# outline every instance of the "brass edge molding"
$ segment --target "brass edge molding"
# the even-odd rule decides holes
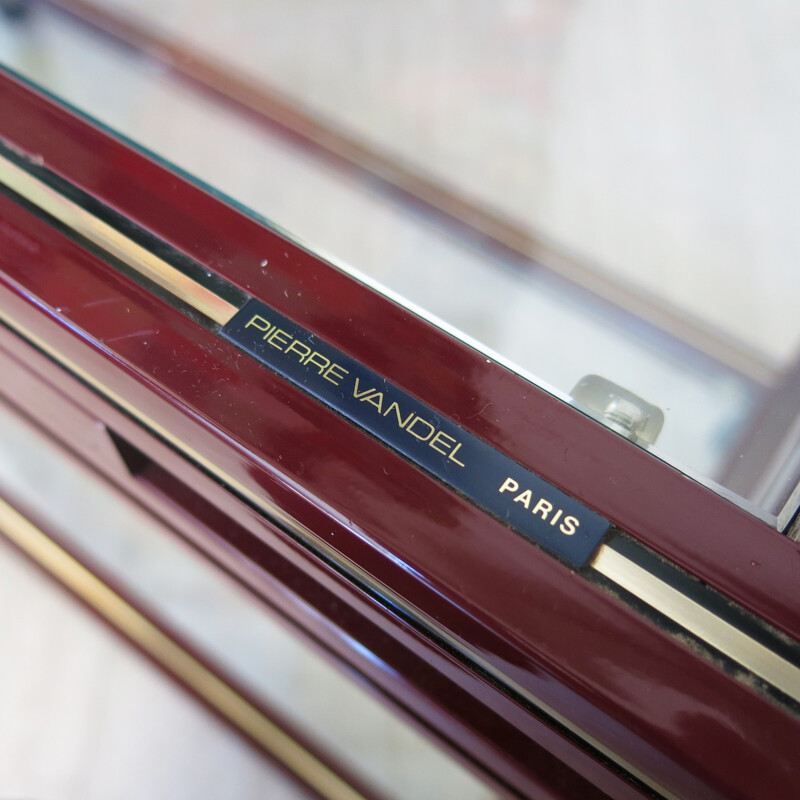
[[[346,573],[398,608],[424,630],[431,631],[470,664],[474,665],[581,741],[656,793],[664,800],[681,800],[674,794],[507,675],[500,669],[421,613],[390,589],[376,580],[351,561],[281,510],[219,467],[50,345],[12,318],[4,311],[0,309],[0,321],[90,387],[99,395],[121,409],[128,415],[171,446],[189,460],[199,466],[272,520],[278,523],[311,548],[322,553]],[[601,550],[608,548],[602,544]]]
[[[711,646],[796,701],[800,703],[800,670],[761,644],[626,557],[607,546],[603,546],[598,552],[592,565],[600,573]]]
[[[0,497],[0,531],[38,564],[194,691],[226,718],[316,791],[329,800],[365,800],[364,796],[353,788],[309,751],[185,650],[179,646],[157,627],[5,501]]]
[[[22,168],[0,155],[0,181],[16,193],[65,225],[126,264],[219,324],[224,325],[234,316],[238,308],[196,282],[168,263],[118,231]]]

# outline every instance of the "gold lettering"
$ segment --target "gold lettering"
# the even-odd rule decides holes
[[[383,393],[375,391],[374,393],[366,397],[362,397],[362,401],[367,402],[373,405],[377,409],[379,413],[382,412]]]
[[[305,358],[303,363],[307,365],[311,364],[320,368],[318,371],[320,375],[330,364],[330,360],[315,351]]]
[[[558,529],[565,535],[573,535],[580,524],[579,520],[573,516],[566,516]]]
[[[246,329],[251,326],[256,327],[256,329],[265,333],[264,339],[268,336],[273,327],[271,323],[260,315],[255,314],[245,326]]]
[[[465,464],[459,461],[455,457],[456,453],[458,452],[462,445],[462,443],[458,443],[450,454],[449,453],[448,459],[452,461],[461,467],[465,467]]]
[[[457,442],[454,438],[441,431],[438,431],[429,443],[430,447],[444,455],[448,455],[453,443]],[[447,449],[441,449],[441,447],[436,447],[437,443],[442,444],[440,445]],[[445,439],[449,440],[449,442],[441,441]]]
[[[322,377],[335,385],[339,386],[341,380],[349,371],[334,362],[323,374]]]
[[[514,480],[508,476],[497,492],[502,493],[507,491],[516,492],[519,488],[519,484]]]
[[[353,395],[356,399],[360,399],[366,395],[376,391],[375,389],[371,388],[366,389],[359,393],[359,379],[356,377],[354,386]]]
[[[282,351],[283,349],[282,345],[285,345],[290,339],[290,334],[281,329],[276,328],[269,336],[268,340],[267,340],[270,345]],[[276,345],[276,339],[278,343]]]
[[[529,509],[532,497],[532,491],[529,489],[524,491],[514,498],[514,503],[518,502],[522,504],[526,509]]]
[[[531,513],[535,515],[541,511],[542,513],[541,515],[543,520],[546,520],[549,513],[552,511],[553,507],[552,503],[548,502],[543,498],[538,501],[536,505],[533,509]]]
[[[417,415],[413,419],[406,428],[406,431],[419,440],[424,442],[431,438],[435,430],[434,426]],[[431,430],[424,436],[414,431],[413,428],[419,422]]]
[[[284,352],[287,354],[294,352],[299,353],[299,360],[302,364],[303,359],[311,353],[311,348],[295,339],[291,343]],[[298,348],[303,348],[304,352],[303,352]]]
[[[399,406],[398,406],[397,402],[393,401],[384,413],[383,416],[388,416],[391,411],[394,410],[397,418],[398,425],[401,429],[405,428],[414,415],[412,411],[405,420],[402,419]]]

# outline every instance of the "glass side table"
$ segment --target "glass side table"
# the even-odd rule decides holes
[[[416,777],[451,774],[459,796],[659,797],[785,795],[797,780],[792,754],[800,689],[794,525],[798,497],[796,328],[791,239],[777,211],[767,230],[721,184],[707,204],[688,192],[713,138],[682,103],[626,117],[612,86],[590,137],[579,102],[591,100],[591,42],[614,40],[586,33],[592,10],[472,10],[439,48],[445,17],[420,25],[424,4],[401,11],[298,12],[290,5],[233,13],[175,5],[157,19],[142,5],[133,21],[120,6],[53,2],[16,15],[1,33],[8,65],[0,86],[0,137],[3,396],[13,418],[23,419],[153,518],[161,533],[109,542],[61,522],[40,486],[10,488],[3,531],[35,559],[81,564],[102,581],[108,608],[121,601],[168,644],[152,657],[318,792],[442,796],[433,777],[401,786],[289,694],[251,674],[257,647],[231,647],[199,598],[230,584],[254,611],[246,630],[255,642],[265,609],[429,737]],[[618,75],[630,97],[691,87],[681,71],[637,75],[633,63]],[[183,553],[168,581],[152,581],[162,551]],[[767,169],[760,198],[786,201],[783,184]],[[757,130],[747,140],[756,150],[779,144],[783,132]],[[621,68],[619,56],[597,61],[595,79]],[[85,588],[54,567],[53,574],[89,603]],[[653,35],[652,50],[671,64],[667,38]],[[717,222],[722,211],[745,226],[734,234]],[[109,620],[141,648],[149,645],[113,617]],[[729,252],[739,239],[751,242],[751,258]],[[672,32],[689,51],[697,42],[679,26]],[[199,674],[231,701],[198,688]],[[258,48],[266,29],[274,31],[274,49]],[[193,670],[176,669],[173,647]],[[739,140],[716,139],[736,154]],[[630,24],[631,42],[648,33]],[[660,139],[645,135],[661,120]]]

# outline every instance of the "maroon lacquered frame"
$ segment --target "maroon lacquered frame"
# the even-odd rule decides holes
[[[800,773],[795,757],[799,720],[420,471],[145,290],[7,197],[0,197],[5,239],[0,255],[0,309],[31,334],[257,494],[266,498],[440,629],[670,792],[680,797],[790,797]],[[0,136],[182,251],[366,364],[604,516],[636,538],[792,637],[800,640],[800,605],[797,601],[798,546],[754,518],[482,355],[357,282],[224,202],[8,76],[0,77],[0,108],[15,108],[0,120]],[[462,692],[454,703],[425,692],[410,659],[400,681],[413,687],[402,699],[426,723],[446,733],[479,764],[522,795],[589,798],[588,782],[610,797],[641,797],[647,793],[453,654],[398,612],[266,522],[243,501],[214,483],[206,497],[249,532],[250,539],[226,542],[245,559],[253,582],[270,582],[262,545],[277,552],[392,641],[427,661],[425,672],[448,680]],[[69,380],[41,354],[35,354],[36,371],[187,486],[214,482],[92,391]],[[402,694],[388,669],[374,679],[388,691]],[[19,341],[5,331],[4,346],[19,351]]]
[[[527,742],[522,750],[513,725],[504,718],[520,714],[509,701],[497,704],[480,682],[446,652],[432,652],[427,638],[390,619],[383,619],[356,591],[337,584],[308,555],[257,514],[239,513],[236,520],[220,512],[212,501],[226,501],[226,492],[205,474],[188,472],[192,488],[174,478],[173,473],[187,473],[183,460],[159,441],[144,436],[137,426],[70,376],[58,376],[58,388],[41,375],[52,375],[52,365],[37,351],[0,327],[0,372],[4,377],[0,398],[91,466],[206,554],[275,612],[291,621],[322,653],[358,671],[380,696],[474,770],[479,763],[495,765],[497,780],[484,767],[478,771],[500,792],[509,791],[508,780],[516,769],[515,759],[534,765],[539,779],[533,782],[523,774],[514,779],[533,796],[551,796],[546,787],[554,783],[575,796],[599,797],[589,784],[560,767],[543,747]],[[153,459],[125,458],[119,435],[109,436],[109,426],[125,435],[132,435]],[[492,732],[488,738],[475,735],[482,727]],[[125,576],[116,576],[113,585],[124,584]]]

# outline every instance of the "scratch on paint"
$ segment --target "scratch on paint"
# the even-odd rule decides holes
[[[138,338],[145,336],[158,334],[158,329],[145,329],[128,333],[123,335],[103,340],[105,344],[117,343],[123,341],[131,339]]]

